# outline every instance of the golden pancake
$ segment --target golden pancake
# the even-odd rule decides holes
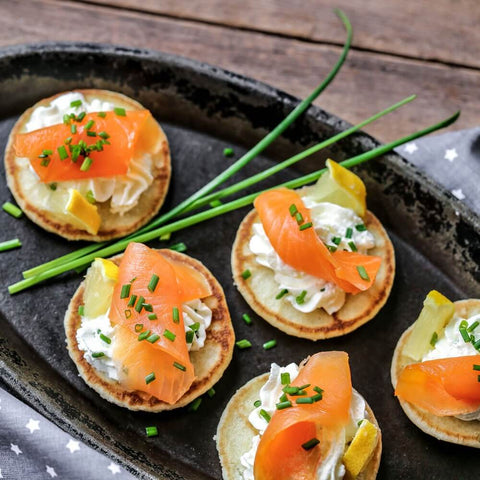
[[[249,415],[254,408],[254,403],[259,397],[260,390],[267,380],[270,374],[266,373],[252,379],[237,391],[226,406],[219,423],[216,436],[216,445],[220,458],[224,480],[242,480],[243,468],[240,461],[241,456],[252,448],[252,438],[258,433],[250,423],[248,419]],[[379,468],[382,448],[381,434],[378,424],[371,408],[366,404],[367,419],[378,428],[378,442],[372,457],[367,465],[356,479],[367,480],[375,479]]]
[[[135,231],[144,225],[156,215],[164,202],[168,189],[171,173],[171,162],[168,141],[163,131],[159,129],[159,137],[156,142],[157,151],[152,153],[153,165],[152,171],[153,181],[149,187],[140,196],[137,204],[130,210],[121,215],[110,211],[110,200],[96,203],[102,221],[98,233],[94,235],[68,222],[67,218],[59,212],[47,210],[39,199],[33,200],[31,192],[32,185],[40,184],[39,196],[48,197],[48,185],[40,183],[30,167],[30,163],[28,159],[16,157],[14,149],[14,141],[16,134],[25,132],[25,127],[34,109],[40,106],[48,106],[51,101],[67,92],[63,92],[42,100],[24,112],[13,127],[9,137],[5,153],[5,166],[7,183],[17,203],[31,220],[43,228],[70,240],[102,241],[124,236]],[[121,107],[127,110],[140,110],[145,109],[140,103],[122,94],[106,90],[88,89],[78,91],[89,101],[95,98],[112,103],[117,107]]]
[[[84,281],[78,288],[70,302],[64,321],[68,351],[85,382],[105,399],[120,406],[133,410],[140,410],[152,412],[158,412],[183,407],[207,391],[220,379],[231,360],[235,342],[235,337],[228,308],[222,287],[211,273],[202,263],[186,255],[173,251],[165,250],[161,253],[168,258],[185,264],[197,270],[207,279],[212,291],[212,295],[201,300],[212,310],[212,321],[210,326],[207,330],[207,335],[204,347],[189,354],[194,367],[196,378],[188,391],[176,404],[170,405],[154,397],[139,391],[125,391],[121,384],[105,376],[85,360],[83,351],[79,350],[76,334],[81,324],[81,318],[78,312],[78,307],[83,304]],[[121,256],[116,256],[112,260],[119,264]]]
[[[452,416],[446,416],[440,417],[421,409],[414,405],[399,398],[398,399],[402,408],[411,421],[424,432],[438,439],[457,444],[480,448],[480,421],[476,420],[472,421],[464,421]],[[403,350],[413,328],[412,324],[403,334],[399,340],[395,349],[391,367],[391,378],[393,387],[396,387],[398,377],[401,371],[404,367],[413,362],[403,354]],[[468,318],[472,316],[480,313],[480,300],[476,299],[468,299],[454,302],[456,314],[464,318]]]
[[[366,291],[355,295],[347,294],[344,306],[331,316],[321,308],[309,313],[298,312],[289,302],[276,299],[278,287],[272,270],[257,263],[254,255],[249,248],[249,241],[253,234],[252,225],[260,221],[257,213],[254,209],[243,220],[237,233],[233,247],[231,260],[234,281],[238,289],[253,310],[272,325],[290,335],[315,340],[344,335],[358,328],[376,315],[386,302],[393,284],[395,269],[395,260],[393,246],[385,230],[379,220],[368,210],[364,220],[365,225],[375,238],[376,246],[367,254],[381,256],[382,263],[374,284]],[[249,269],[252,275],[247,279],[242,278],[242,273]]]

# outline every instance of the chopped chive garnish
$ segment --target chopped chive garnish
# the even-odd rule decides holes
[[[367,229],[365,225],[363,224],[359,224],[355,226],[355,229],[360,232],[366,231]]]
[[[99,335],[102,341],[103,340],[105,343],[110,344],[111,344],[112,341],[110,337],[107,336],[102,333],[99,334],[101,335]]]
[[[314,403],[314,400],[310,397],[302,397],[295,400],[296,404],[310,404]]]
[[[198,322],[196,322],[190,325],[189,326],[190,329],[195,332],[199,330],[200,327],[200,323]]]
[[[209,203],[210,207],[214,208],[223,205],[223,203],[218,199],[216,199],[214,200]]]
[[[85,118],[86,114],[85,112],[82,112],[76,117],[76,121],[79,122],[80,122]]]
[[[21,241],[17,238],[18,239],[14,239],[6,241],[0,243],[0,252],[2,252],[10,250],[16,248],[21,247],[22,245]]]
[[[74,124],[72,123],[70,127],[70,130],[72,134],[76,134],[77,132],[77,128],[76,124]]]
[[[249,348],[252,346],[251,342],[246,339],[243,339],[236,342],[236,346],[240,349],[244,349]]]
[[[87,131],[86,134],[87,132],[87,136],[91,137],[95,137],[97,136],[96,132],[92,131]]]
[[[142,325],[144,324],[135,324],[135,332],[139,333],[140,332],[142,331],[144,326]]]
[[[101,137],[101,138],[106,140],[106,139],[110,138],[110,136],[107,132],[103,131],[102,131],[98,133],[98,136]]]
[[[114,113],[118,116],[126,116],[126,110],[123,108],[119,107],[115,107],[114,109]]]
[[[224,148],[223,153],[225,157],[232,157],[234,154],[234,150],[232,148],[226,147],[228,148]]]
[[[358,248],[357,250],[356,244],[352,241],[350,241],[349,243],[348,241],[348,246],[349,246],[352,252],[357,252]]]
[[[284,385],[289,385],[291,381],[290,376],[291,375],[287,372],[283,372],[285,373],[281,373],[281,384]]]
[[[64,114],[63,117],[63,122],[65,125],[69,125],[70,123],[70,116],[68,114]]]
[[[78,315],[83,316],[84,314],[84,305],[80,305],[78,308]]]
[[[469,335],[465,327],[460,326],[459,330],[462,337],[464,341],[464,342],[469,343],[471,340]]]
[[[161,235],[159,238],[160,241],[168,241],[171,237],[171,233],[168,233]]]
[[[148,312],[153,312],[153,306],[151,304],[147,303],[143,303],[143,309]]]
[[[160,338],[161,337],[157,334],[155,333],[153,334],[151,334],[147,339],[146,338],[147,342],[154,344],[153,343],[157,342]]]
[[[303,444],[302,443],[302,448],[307,451],[313,448],[321,442],[316,438],[315,437],[311,439]]]
[[[125,309],[124,312],[125,318],[127,319],[131,318],[131,310],[127,309]]]
[[[321,393],[317,393],[319,394],[314,395],[311,397],[309,398],[312,398],[313,402],[315,402],[319,401],[323,399],[323,394]]]
[[[137,295],[132,295],[129,300],[128,304],[127,305],[128,307],[132,307],[134,306],[137,299]]]
[[[164,337],[173,342],[174,341],[175,341],[176,336],[177,335],[167,329],[163,334]]]
[[[193,343],[194,338],[196,333],[191,330],[190,330],[186,332],[186,343],[189,344]]]
[[[298,211],[295,215],[295,218],[297,222],[297,224],[301,225],[304,221],[304,219],[301,213],[299,212]]]
[[[133,283],[137,278],[138,277],[133,277],[129,282],[129,283]]]
[[[333,237],[331,240],[331,242],[338,246],[341,242],[341,237]]]
[[[250,270],[248,269],[246,269],[246,270],[242,272],[241,277],[242,275],[242,278],[246,280],[247,279],[252,275]]]
[[[303,304],[305,300],[306,294],[307,296],[307,292],[308,291],[304,290],[296,297],[296,303],[299,304]]]
[[[313,390],[316,392],[320,394],[321,394],[325,391],[324,390],[317,386],[315,386],[314,385]]]
[[[138,341],[142,341],[147,339],[150,335],[151,334],[151,330],[146,330],[138,335]]]
[[[158,435],[158,430],[156,426],[150,426],[145,428],[147,437],[159,436]]]
[[[148,315],[148,319],[152,321],[157,320],[158,316],[157,318],[157,314],[153,313],[152,313]]]
[[[80,107],[82,105],[82,101],[80,100],[73,100],[75,101],[71,101],[70,106],[72,108]]]
[[[186,367],[183,365],[177,362],[175,362],[174,361],[173,366],[176,368],[180,370],[185,372],[186,371]]]
[[[262,408],[259,412],[259,415],[267,421],[267,423],[270,422],[271,418],[271,416],[263,409]]]
[[[310,222],[303,224],[299,227],[299,230],[302,231],[312,227],[314,225]]]
[[[361,266],[357,266],[356,268],[360,276],[363,280],[368,281],[370,280],[370,278],[364,266],[360,265]]]
[[[477,378],[477,382],[480,382],[480,375],[478,375]]]
[[[286,385],[282,390],[283,392],[288,394],[291,395],[295,395],[298,393],[299,389],[298,387]]]
[[[177,307],[173,307],[172,313],[173,321],[174,323],[178,324],[180,319],[179,314],[179,309]]]
[[[256,400],[254,403],[254,407],[256,408],[260,407],[262,403],[261,400]]]
[[[155,374],[153,371],[152,373],[148,374],[145,378],[145,382],[147,385],[154,381],[156,379]]]
[[[346,229],[345,238],[349,239],[352,238],[353,233],[353,229],[350,227],[349,227]]]
[[[152,274],[152,276],[150,280],[148,285],[148,289],[150,292],[154,292],[159,280],[159,276],[155,274]]]
[[[476,364],[473,364],[473,370],[478,371],[480,371],[480,365]]]
[[[92,354],[92,358],[99,358],[105,356],[104,352],[93,352]]]
[[[92,191],[93,190],[88,190],[86,194],[86,198],[89,203],[93,204],[97,201],[96,200]]]
[[[129,297],[130,294],[131,284],[124,284],[122,287],[120,297],[122,299]]]
[[[89,156],[85,157],[80,168],[81,171],[85,171],[84,172],[89,170],[93,162],[93,161]]]
[[[300,390],[294,395],[301,396],[306,395],[307,391],[306,393],[306,390]]]
[[[200,406],[202,402],[202,398],[200,397],[196,399],[189,405],[188,411],[192,412],[196,412]]]
[[[97,116],[101,118],[105,118],[106,116],[106,112],[99,112],[98,111]]]
[[[295,216],[298,211],[298,210],[295,204],[291,204],[293,205],[290,205],[289,210],[290,214],[292,217]]]
[[[172,250],[182,253],[180,252],[185,252],[187,249],[187,247],[185,243],[181,242],[178,243],[173,245],[168,248],[171,250]]]
[[[208,396],[211,398],[216,394],[216,390],[215,392],[214,388],[210,388],[207,392]]]
[[[46,155],[49,156],[47,155],[51,155],[53,154],[53,150],[48,149],[44,149],[42,152],[42,154]]]
[[[247,325],[249,325],[253,322],[252,321],[251,317],[247,314],[246,313],[242,315],[242,317],[244,321]]]
[[[140,313],[144,305],[144,302],[145,300],[143,296],[140,296],[135,307],[134,307],[137,312]]]
[[[435,346],[438,340],[438,335],[436,331],[435,332],[434,331],[430,340],[430,344],[433,348]]]
[[[328,250],[332,253],[335,253],[333,252],[337,251],[337,247],[329,245],[327,245]]]
[[[72,141],[72,137],[70,136],[68,137],[64,140],[64,144],[67,145],[69,145]]]
[[[53,191],[56,191],[57,187],[57,183],[54,182],[49,184],[49,188]]]
[[[288,289],[284,289],[282,290],[277,294],[275,298],[277,299],[277,300],[282,298],[284,296],[289,293]]]
[[[468,332],[473,332],[477,327],[480,323],[479,321],[476,321],[472,323],[467,329]]]
[[[311,384],[307,384],[297,387],[300,389],[298,390],[303,390],[311,386]]]
[[[272,339],[272,340],[265,342],[263,345],[264,350],[268,350],[274,348],[276,346],[277,342],[275,339]]]
[[[40,163],[41,166],[43,167],[47,167],[49,164],[51,160],[49,159],[51,158],[44,158]]]
[[[474,343],[473,344],[474,348],[477,350],[479,350],[480,348],[480,339],[478,340]]]
[[[15,205],[10,202],[5,202],[2,206],[3,210],[7,213],[16,218],[20,218],[21,217],[23,213],[21,209]]]
[[[288,400],[288,398],[286,394],[284,393],[280,396],[279,401],[279,402],[283,402]]]
[[[281,410],[287,408],[292,407],[292,402],[288,400],[276,404],[276,408],[277,410]]]
[[[93,127],[95,122],[91,119],[90,119],[85,126],[85,129],[88,130],[89,130]]]

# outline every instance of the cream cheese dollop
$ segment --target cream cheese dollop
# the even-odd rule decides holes
[[[275,251],[269,240],[261,223],[256,223],[252,226],[253,234],[248,245],[251,251],[255,255],[257,263],[274,271],[274,279],[278,286],[278,291],[289,290],[283,299],[288,302],[297,310],[304,313],[309,313],[322,307],[328,314],[332,314],[341,309],[345,302],[346,296],[345,292],[334,284],[308,274],[296,270],[285,263]],[[354,243],[359,253],[366,254],[368,250],[375,246],[375,240],[372,234],[367,230],[358,231],[356,226],[363,225],[363,221],[353,210],[334,204],[326,202],[317,202],[308,196],[301,197],[306,207],[310,209],[313,226],[317,235],[325,245],[352,251],[350,243]],[[303,291],[307,291],[303,303],[299,304],[296,299]],[[351,229],[351,236],[346,237],[347,229]]]
[[[465,342],[460,332],[459,327],[461,322],[466,320],[469,326],[476,321],[480,321],[480,313],[467,319],[454,315],[445,328],[443,333],[437,341],[433,349],[425,354],[422,361],[463,356],[478,355],[478,351],[476,350],[471,342]],[[458,415],[457,418],[466,421],[480,420],[480,409],[467,414]],[[480,326],[478,328],[480,332]]]
[[[132,158],[127,173],[124,175],[106,178],[96,178],[67,181],[57,183],[57,189],[53,191],[45,184],[39,182],[36,174],[27,159],[24,165],[28,165],[31,178],[24,179],[29,185],[29,198],[44,208],[48,209],[50,205],[55,205],[57,199],[61,205],[66,192],[70,189],[75,189],[85,196],[90,190],[97,202],[106,202],[110,199],[110,212],[122,215],[134,207],[138,202],[140,196],[152,183],[154,179],[153,175],[154,159],[150,153],[143,153]],[[47,106],[40,106],[34,109],[29,120],[26,124],[24,132],[30,132],[42,128],[62,123],[64,114],[73,113],[77,115],[82,112],[89,113],[103,111],[111,111],[116,107],[113,103],[95,99],[89,102],[80,92],[68,92],[56,98]],[[79,100],[83,103],[78,107],[71,107],[71,102]]]
[[[109,317],[109,311],[95,318],[81,317],[81,325],[77,332],[76,336],[79,349],[84,352],[84,357],[87,362],[110,379],[118,381],[121,370],[121,366],[115,360],[113,354],[115,343],[115,328],[111,323]],[[206,331],[211,324],[212,316],[212,311],[206,304],[199,299],[196,299],[183,304],[182,308],[185,332],[192,330],[188,327],[195,323],[199,323],[199,327],[195,333],[194,338],[192,343],[187,345],[189,351],[197,351],[204,347],[206,339]],[[111,339],[111,344],[106,343],[101,337],[101,333]],[[95,358],[92,354],[101,352],[105,355]]]
[[[268,425],[265,419],[259,413],[263,408],[271,417],[276,410],[276,404],[283,393],[281,379],[281,373],[289,373],[291,383],[298,376],[299,368],[296,364],[292,363],[285,367],[281,367],[272,362],[269,378],[262,387],[259,394],[261,405],[253,410],[248,417],[251,424],[259,433],[253,437],[251,448],[241,456],[240,463],[244,469],[241,475],[242,480],[254,480],[254,461],[260,440]],[[366,414],[364,400],[357,392],[353,391],[349,414],[349,422],[346,427],[341,430],[326,453],[316,472],[316,480],[341,480],[345,474],[345,468],[342,461],[346,445],[352,440],[358,428],[358,423],[365,418]]]

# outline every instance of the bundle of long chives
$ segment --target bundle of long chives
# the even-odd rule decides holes
[[[333,10],[342,22],[347,34],[347,38],[338,60],[326,77],[312,92],[309,96],[296,106],[294,110],[267,135],[250,150],[238,160],[223,172],[192,195],[165,214],[160,216],[138,231],[126,238],[131,238],[135,235],[154,229],[182,213],[196,201],[208,194],[223,183],[242,168],[265,149],[295,121],[333,80],[344,63],[350,48],[353,34],[351,23],[346,15],[339,9]],[[24,278],[30,278],[58,265],[62,262],[67,262],[86,255],[105,246],[109,242],[101,242],[87,246],[34,268],[23,272]]]
[[[39,283],[44,280],[51,278],[90,262],[95,258],[109,256],[123,251],[131,241],[142,242],[147,242],[167,233],[172,233],[215,217],[251,204],[261,192],[260,191],[211,209],[199,213],[147,232],[137,234],[131,238],[127,238],[85,256],[56,266],[34,277],[28,278],[8,287],[11,294],[17,293]],[[341,163],[344,167],[351,167],[380,156],[398,146],[445,127],[455,122],[461,112],[458,112],[452,116],[438,123],[407,136],[354,157]],[[321,169],[308,175],[289,181],[275,187],[297,188],[317,180],[327,169]]]

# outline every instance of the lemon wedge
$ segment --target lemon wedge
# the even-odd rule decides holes
[[[363,419],[352,441],[348,447],[343,457],[343,463],[346,470],[346,474],[345,478],[350,479],[355,479],[365,467],[369,461],[376,447],[378,439],[378,431],[375,425],[365,419]]]
[[[65,211],[73,218],[74,222],[89,233],[94,235],[98,232],[101,222],[101,218],[98,212],[97,206],[91,204],[77,189],[69,189],[69,197],[65,206]]]
[[[84,314],[86,317],[93,318],[106,313],[111,304],[112,297],[115,285],[118,280],[118,266],[111,261],[100,258],[96,258],[88,270],[85,279],[84,302]]]
[[[414,325],[403,350],[403,354],[415,361],[420,361],[427,352],[434,347],[436,341],[440,336],[446,325],[454,315],[455,308],[452,302],[438,291],[432,290],[428,294],[424,301],[423,308],[419,316]]]
[[[343,207],[353,209],[359,216],[363,217],[366,212],[366,188],[362,180],[356,175],[332,160],[328,158],[326,165],[328,169],[328,173],[322,175],[314,186],[308,188],[308,194],[312,196],[317,202],[327,202],[334,203]]]

